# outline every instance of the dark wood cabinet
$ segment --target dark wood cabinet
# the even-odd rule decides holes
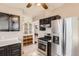
[[[46,24],[51,24],[51,18],[46,18],[44,22]]]
[[[51,18],[46,18],[44,19],[40,19],[40,25],[45,25],[43,24],[47,25],[45,24],[51,24]]]
[[[0,47],[0,56],[5,56],[6,54],[5,55],[6,52],[4,47]]]
[[[54,15],[56,16],[52,16],[47,18],[40,19],[40,25],[46,24],[50,24],[51,26],[51,20],[61,19],[60,18],[62,17],[59,15]]]
[[[45,31],[46,29],[46,25],[49,27],[51,27],[51,18],[43,18],[45,19],[40,19],[40,23],[39,26],[40,24],[40,29],[41,31]]]
[[[43,19],[40,19],[39,24],[42,25],[43,23]]]
[[[21,56],[21,44],[19,43],[15,44],[2,47],[0,47],[0,56]]]
[[[10,49],[11,47],[11,55],[14,56],[20,56],[21,54],[21,44],[13,44],[15,45],[11,45]]]
[[[5,56],[11,56],[11,50],[10,45],[2,47],[5,48]]]

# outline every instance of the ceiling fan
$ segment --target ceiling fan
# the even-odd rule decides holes
[[[48,9],[48,7],[46,3],[36,3],[37,6],[41,6],[45,9]],[[30,8],[32,5],[32,3],[29,3],[25,6],[28,8]]]

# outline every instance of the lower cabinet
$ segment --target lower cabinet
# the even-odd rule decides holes
[[[17,44],[10,45],[2,47],[0,47],[0,56],[21,56],[21,43],[17,43]]]
[[[5,56],[6,54],[5,47],[0,47],[0,56]]]

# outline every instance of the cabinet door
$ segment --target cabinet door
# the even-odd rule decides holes
[[[11,50],[10,45],[8,46],[6,46],[6,56],[11,56]]]
[[[17,49],[10,51],[12,52],[11,55],[14,56],[21,56],[21,49]]]
[[[11,47],[11,55],[14,56],[21,56],[21,44],[13,44],[15,45],[11,45],[10,49]]]
[[[5,56],[6,55],[5,48],[4,47],[0,47],[0,56]]]
[[[46,24],[45,23],[45,19],[41,19],[40,21],[40,25]]]

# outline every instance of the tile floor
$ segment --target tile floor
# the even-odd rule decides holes
[[[45,56],[43,55],[39,52],[38,53],[37,46],[39,45],[35,44],[31,44],[33,45],[25,46],[23,48],[24,53],[23,56]]]

